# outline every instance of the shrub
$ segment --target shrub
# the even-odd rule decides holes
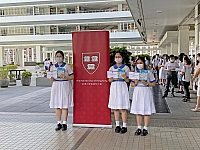
[[[4,68],[1,68],[0,71],[0,78],[5,79],[9,76],[8,75],[9,70]]]
[[[22,74],[22,77],[25,77],[32,76],[32,73],[28,71],[24,71]]]
[[[9,70],[16,69],[19,67],[16,65],[6,65],[4,68]]]

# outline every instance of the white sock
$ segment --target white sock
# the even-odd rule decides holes
[[[125,127],[127,127],[127,123],[124,123],[123,121],[123,127],[127,128]]]
[[[148,127],[144,126],[144,129],[147,130],[148,130]]]
[[[141,129],[143,127],[139,126],[138,125],[138,129]]]
[[[118,121],[116,121],[116,126],[120,126],[120,122]]]
[[[57,124],[61,124],[61,121],[57,121]]]
[[[67,121],[63,121],[63,124],[67,124]]]

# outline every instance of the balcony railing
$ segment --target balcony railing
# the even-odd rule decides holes
[[[113,9],[108,9],[104,10],[86,10],[82,11],[84,10],[76,11],[61,11],[61,10],[58,12],[48,12],[46,13],[34,11],[34,14],[32,10],[32,12],[23,13],[11,14],[6,14],[3,12],[1,12],[0,17],[4,17],[19,16],[26,16],[41,15],[56,15],[67,14],[71,14],[86,13],[92,13],[107,12],[116,12],[119,10]],[[122,9],[122,11],[129,11],[129,9]]]
[[[71,34],[73,31],[69,32],[40,32],[32,33],[28,32],[18,33],[4,33],[2,34],[1,32],[0,36],[13,36],[28,35],[45,35],[60,34]],[[138,30],[137,29],[134,29],[130,30],[106,30],[109,31],[110,33],[119,32],[138,32]]]

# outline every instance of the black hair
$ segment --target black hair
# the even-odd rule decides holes
[[[136,64],[138,60],[141,60],[142,61],[144,65],[144,69],[146,69],[145,58],[142,56],[138,56],[138,59],[136,60]]]
[[[180,53],[179,57],[180,56],[182,57],[186,55],[184,53]]]
[[[184,59],[187,63],[187,65],[190,65],[191,63],[191,61],[188,56],[185,56]]]
[[[122,64],[124,64],[124,56],[122,52],[120,51],[116,51],[114,54],[114,58],[116,54],[119,53],[122,57]],[[115,63],[116,63],[116,62],[115,61]]]
[[[170,55],[169,58],[175,58],[175,56],[174,55]]]
[[[199,53],[196,55],[200,57],[200,53]]]
[[[118,52],[122,57],[123,58],[124,57],[122,52],[118,51],[116,51],[114,55],[115,56]]]
[[[61,54],[64,59],[64,55],[63,51],[59,50],[55,53],[56,56],[59,52]]]

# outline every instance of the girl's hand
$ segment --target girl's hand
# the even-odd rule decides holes
[[[141,82],[143,83],[141,84],[148,85],[148,82],[147,82],[143,80]]]
[[[112,76],[110,79],[109,77],[109,82],[113,82],[114,78]]]
[[[121,74],[122,78],[126,79],[127,77],[125,73]]]
[[[60,74],[60,78],[65,79],[65,75],[64,74]]]
[[[134,82],[136,85],[138,84],[139,80],[137,79],[135,79]]]
[[[51,81],[55,81],[55,80],[52,76],[50,79]]]
[[[133,82],[130,83],[132,87],[135,87],[137,85]]]

